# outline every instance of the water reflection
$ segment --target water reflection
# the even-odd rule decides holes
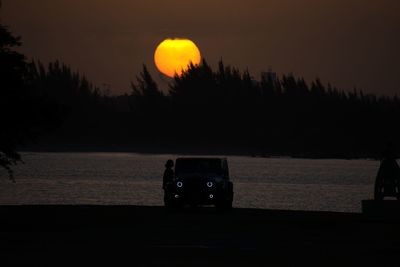
[[[166,159],[178,157],[174,155],[142,155],[127,153],[30,153],[22,155],[27,163],[16,168],[17,185],[11,184],[6,178],[6,173],[1,170],[0,175],[0,204],[121,204],[144,205],[162,205],[162,177]],[[237,157],[228,157],[231,176],[235,186],[234,207],[311,210],[319,210],[357,212],[361,211],[360,203],[362,199],[372,198],[374,179],[380,162],[368,160],[320,160]]]

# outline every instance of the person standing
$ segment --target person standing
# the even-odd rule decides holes
[[[375,191],[374,196],[375,200],[382,200],[386,196],[391,196],[400,199],[400,168],[396,161],[397,155],[395,150],[392,144],[388,144],[383,154],[382,160],[380,165],[376,179],[375,186]]]
[[[166,161],[165,168],[167,169],[165,169],[163,177],[163,187],[162,187],[165,191],[167,183],[173,182],[174,176],[174,170],[172,168],[174,167],[174,163],[173,160],[170,159]]]

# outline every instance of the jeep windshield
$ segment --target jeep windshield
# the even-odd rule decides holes
[[[202,175],[207,174],[222,175],[223,171],[221,159],[213,159],[195,158],[197,159],[189,158],[181,158],[176,160],[175,173],[178,177],[184,175],[182,176],[191,175]]]

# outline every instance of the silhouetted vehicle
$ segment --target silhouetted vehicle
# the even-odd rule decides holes
[[[397,163],[395,158],[386,158],[382,160],[377,176],[375,186],[375,200],[381,200],[385,197],[395,197],[400,201],[400,168]]]
[[[164,200],[165,206],[171,208],[182,207],[186,205],[190,205],[194,206],[199,205],[215,205],[217,209],[224,210],[232,208],[233,194],[233,184],[230,180],[227,159],[223,158],[177,158],[175,165],[175,174],[174,181],[166,185],[164,192]]]

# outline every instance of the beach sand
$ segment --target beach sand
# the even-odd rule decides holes
[[[398,219],[386,219],[353,213],[265,210],[253,209],[236,209],[220,214],[213,208],[187,208],[181,211],[169,212],[162,207],[132,206],[0,206],[1,219],[0,248],[1,266],[23,265],[30,266],[75,266],[79,265],[136,266],[298,266],[306,265],[321,266],[400,266],[400,223]]]

